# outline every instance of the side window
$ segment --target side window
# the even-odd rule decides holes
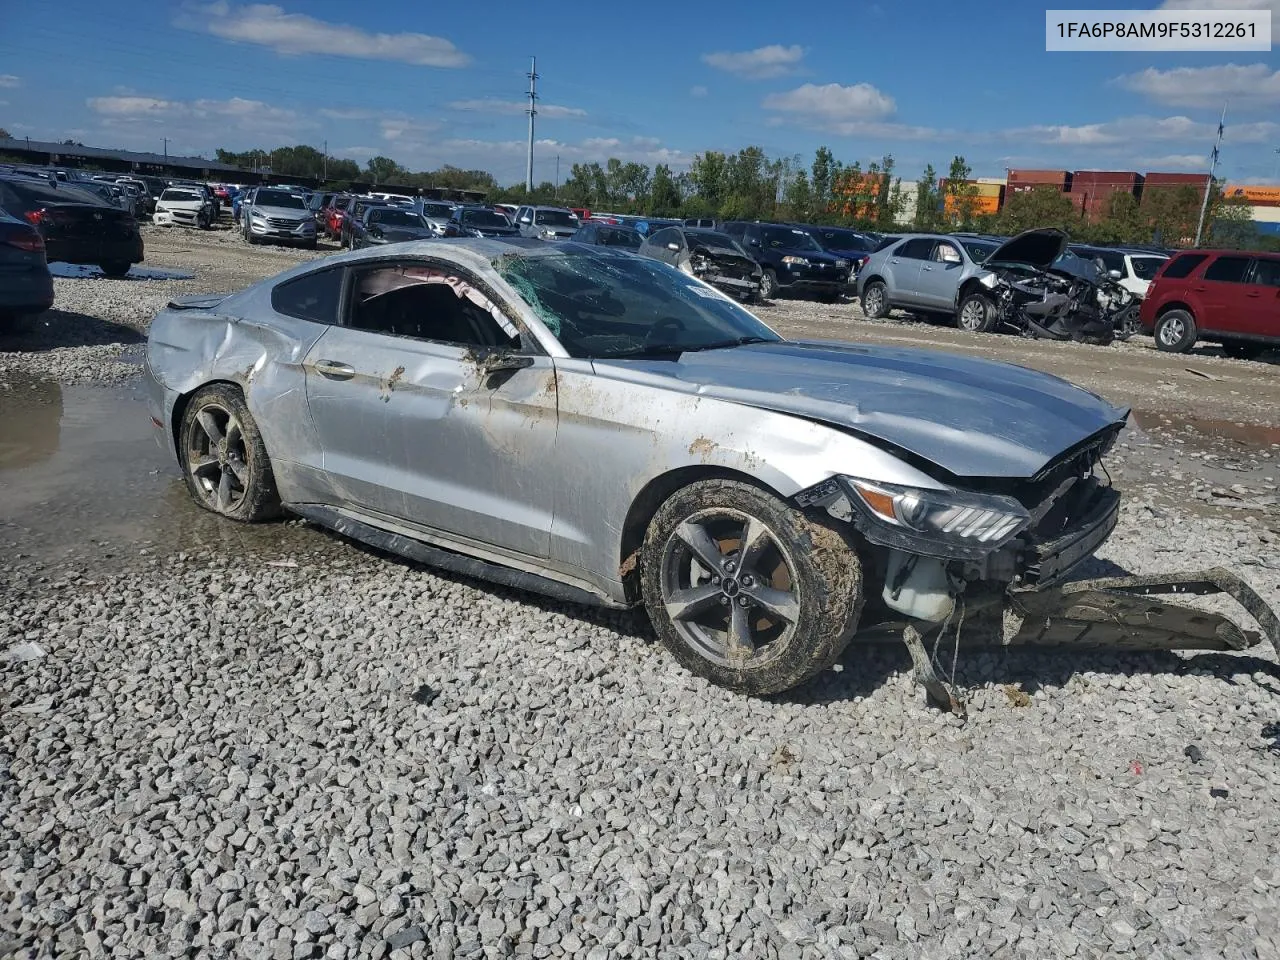
[[[331,324],[336,322],[344,272],[341,267],[313,271],[279,285],[273,289],[271,297],[272,308],[279,313],[296,318],[320,323]]]
[[[418,261],[374,267],[357,272],[354,277],[348,310],[347,326],[371,332],[463,346],[500,347],[514,348],[520,344],[518,330],[478,288],[471,286],[467,278],[445,268]]]
[[[1182,254],[1174,258],[1168,265],[1163,273],[1162,277],[1173,279],[1187,278],[1197,267],[1207,259],[1207,254]]]
[[[960,252],[954,245],[944,242],[939,242],[936,246],[933,255],[933,260],[945,263],[961,263],[963,262]]]
[[[1243,283],[1249,259],[1245,257],[1223,256],[1218,258],[1205,269],[1204,280],[1236,283]]]
[[[672,229],[662,229],[651,235],[650,242],[653,245],[665,249],[668,243],[678,242],[677,232]]]
[[[915,238],[905,242],[894,251],[893,255],[901,258],[923,260],[929,258],[935,243],[931,238]]]
[[[1259,258],[1254,261],[1252,283],[1264,286],[1280,288],[1280,259]]]
[[[528,207],[521,207],[517,213],[517,217],[521,222],[528,223],[532,222],[532,210]]]

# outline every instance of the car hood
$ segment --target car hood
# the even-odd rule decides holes
[[[253,212],[262,214],[264,216],[288,219],[304,220],[311,215],[309,210],[300,210],[296,208],[268,206],[255,203],[251,208]]]
[[[1067,245],[1068,239],[1064,231],[1052,228],[1041,228],[1026,231],[1004,242],[991,253],[984,264],[1011,263],[1024,264],[1046,271],[1061,256]]]
[[[624,378],[664,378],[672,388],[829,423],[907,451],[958,477],[1031,478],[1064,452],[1105,429],[1123,424],[1129,413],[1057,377],[1014,365],[924,350],[821,342],[791,341],[683,354],[679,362],[641,361],[595,361],[599,370]]]

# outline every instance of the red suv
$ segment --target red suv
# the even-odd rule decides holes
[[[1195,250],[1177,254],[1160,268],[1141,306],[1142,329],[1153,334],[1159,350],[1184,353],[1200,339],[1220,343],[1227,356],[1250,360],[1268,349],[1280,348],[1280,254],[1233,251]]]

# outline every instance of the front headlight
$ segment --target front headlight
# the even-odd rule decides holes
[[[979,276],[978,280],[980,284],[989,289],[994,289],[998,281],[997,277],[994,273],[986,272]]]
[[[782,257],[782,263],[789,266],[806,266],[810,265],[810,261],[807,258],[791,255]]]
[[[266,216],[255,210],[250,211],[250,218],[258,220],[265,222]]]
[[[849,260],[841,259],[837,259],[836,264],[836,268],[839,270],[845,270],[849,268],[850,264]]]
[[[1001,547],[1030,524],[1030,514],[1017,500],[1009,496],[978,493],[954,489],[921,489],[842,476],[842,485],[865,522],[857,525],[872,542],[930,556],[965,558],[979,558]]]

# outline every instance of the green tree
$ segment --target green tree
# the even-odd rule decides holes
[[[1172,187],[1164,186],[1144,187],[1141,212],[1155,242],[1170,245],[1189,245],[1193,242],[1203,194],[1202,189],[1190,184],[1180,184]]]
[[[1225,197],[1221,182],[1215,182],[1206,217],[1206,238],[1202,241],[1207,245],[1235,249],[1257,249],[1259,236],[1253,220],[1251,207],[1244,197]]]
[[[893,155],[885,155],[880,164],[879,180],[874,200],[874,224],[878,229],[893,229],[903,208],[901,193],[900,178],[895,182],[893,175],[895,163]]]
[[[998,218],[998,228],[1001,233],[1013,235],[1029,229],[1045,227],[1055,227],[1069,231],[1078,226],[1080,222],[1079,214],[1070,198],[1054,186],[1047,185],[1008,194]]]
[[[811,168],[811,184],[812,206],[816,214],[821,217],[829,213],[833,200],[832,193],[838,166],[829,147],[821,146],[817,148]]]
[[[384,156],[376,156],[367,161],[366,174],[374,184],[390,183],[397,183],[408,173],[396,161]]]
[[[947,178],[946,195],[946,204],[950,221],[965,230],[971,229],[974,223],[977,204],[977,190],[975,185],[969,182],[973,172],[962,155],[956,155],[952,160]]]
[[[0,127],[0,139],[12,139],[11,134],[4,128]]]
[[[689,177],[693,190],[693,194],[703,202],[707,208],[716,209],[722,202],[727,193],[727,167],[725,154],[717,151],[707,151],[696,156],[690,166]]]
[[[912,225],[919,231],[928,232],[936,230],[939,224],[941,197],[938,190],[936,171],[931,164],[927,164],[920,179],[916,182],[916,206]]]
[[[669,166],[665,164],[659,164],[654,167],[649,193],[648,213],[657,216],[671,216],[680,212],[682,198],[678,182],[672,176]]]
[[[806,221],[811,218],[813,211],[813,195],[806,169],[798,167],[787,182],[784,191],[783,201],[790,217],[797,220]]]

